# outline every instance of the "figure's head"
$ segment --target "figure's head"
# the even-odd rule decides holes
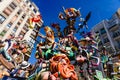
[[[31,64],[28,62],[27,61],[23,61],[21,64],[21,69],[25,69],[29,67]]]
[[[61,29],[59,24],[57,23],[52,23],[51,26],[57,30],[59,31]]]
[[[75,9],[76,8],[67,8],[65,11],[65,13],[69,18],[76,17],[80,16],[80,11]]]
[[[51,31],[51,28],[48,26],[47,26],[44,28],[45,32]]]

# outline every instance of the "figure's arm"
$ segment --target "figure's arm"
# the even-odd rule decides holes
[[[40,33],[37,35],[40,36],[41,38],[45,38],[47,37]]]
[[[0,44],[0,48],[5,46],[5,44]]]

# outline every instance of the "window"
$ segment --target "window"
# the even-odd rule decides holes
[[[115,32],[113,32],[113,38],[118,37],[120,34],[119,30]]]
[[[19,26],[14,26],[16,27],[12,30],[15,32],[17,31],[18,27]]]
[[[29,2],[30,1],[26,0],[27,5]]]
[[[22,11],[21,8],[17,13],[19,16]]]
[[[11,20],[12,23],[14,23],[18,17],[16,14]]]
[[[31,3],[29,6],[32,7]]]
[[[23,3],[22,8],[25,9],[26,7],[25,3],[24,5]]]
[[[20,35],[24,36],[26,34],[22,31],[21,30]]]
[[[100,32],[98,31],[94,32],[97,34]]]
[[[2,24],[5,20],[6,18],[0,14],[0,24]]]
[[[30,21],[28,18],[27,21],[28,25]]]
[[[33,17],[35,16],[34,13],[31,13],[30,16]]]
[[[8,31],[4,30],[0,33],[0,37],[1,35],[3,37],[6,33]]]
[[[117,44],[116,45],[120,50],[120,40],[116,40]]]
[[[108,40],[110,39],[106,38],[104,39],[104,43],[106,43],[110,41]]]
[[[20,19],[17,24],[20,25],[21,24],[23,20]]]
[[[34,43],[35,41],[35,40],[31,38],[30,43]]]
[[[12,10],[11,9],[7,7],[3,12],[5,15],[9,16],[12,12]]]
[[[7,25],[8,29],[9,28],[11,27],[13,23],[11,22],[10,21]]]
[[[25,26],[23,28],[26,32],[30,29],[29,28],[28,29],[26,23]]]
[[[18,3],[22,2],[20,1],[22,0],[17,0]]]
[[[13,10],[14,9],[18,6],[13,2],[10,4],[10,6]]]
[[[101,40],[98,44],[98,46],[101,46],[102,45],[102,41]]]
[[[23,14],[22,18],[24,19],[26,15],[27,14]]]
[[[26,11],[27,12],[29,12],[30,11],[28,7]]]
[[[100,28],[101,34],[107,33],[106,32],[104,28],[103,27],[101,30]]]
[[[22,23],[19,22],[16,24],[20,25]]]
[[[14,7],[18,7],[17,6],[13,1],[12,4]]]
[[[36,13],[38,11],[35,9],[32,10]]]

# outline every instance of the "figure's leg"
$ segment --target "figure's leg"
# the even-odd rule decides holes
[[[12,61],[12,59],[8,53],[6,53],[8,52],[4,50],[6,49],[2,49],[2,54],[8,61]]]

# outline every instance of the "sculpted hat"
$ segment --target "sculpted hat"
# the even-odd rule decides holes
[[[26,62],[28,61],[23,61],[21,64],[21,68],[24,69],[30,66],[30,63]]]

